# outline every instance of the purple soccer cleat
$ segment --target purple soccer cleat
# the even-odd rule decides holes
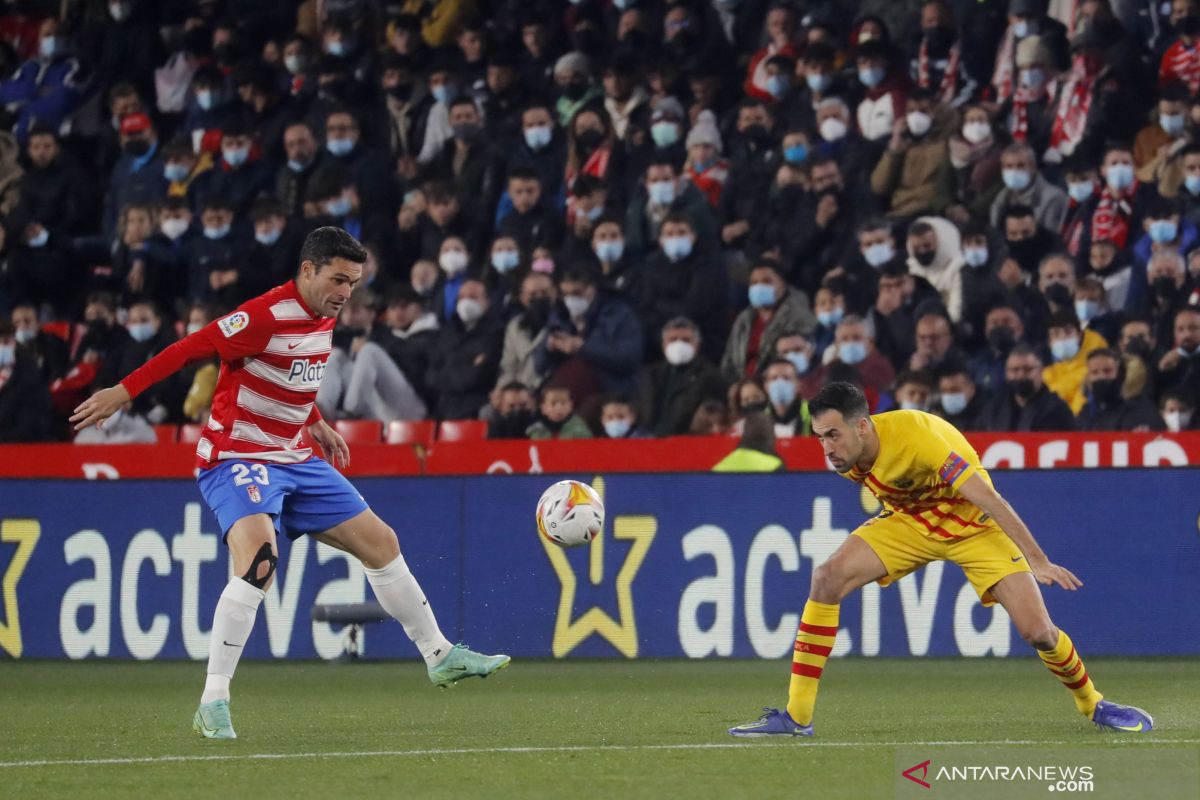
[[[793,720],[786,710],[764,707],[764,713],[758,720],[728,729],[728,733],[733,736],[743,738],[750,738],[772,736],[803,736],[812,737],[814,733],[812,725],[800,725]]]

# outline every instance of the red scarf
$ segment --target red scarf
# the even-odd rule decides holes
[[[952,102],[956,93],[960,54],[959,44],[955,43],[950,49],[947,60],[947,65],[937,92],[939,99],[946,104]],[[918,84],[921,88],[929,89],[931,81],[927,39],[923,38],[920,47],[918,55]]]
[[[1028,140],[1028,105],[1045,97],[1053,97],[1057,86],[1056,81],[1052,81],[1043,87],[1044,91],[1040,92],[1020,85],[1012,95],[1013,101],[1010,124],[1010,131],[1013,141],[1023,143]]]
[[[1075,62],[1060,95],[1049,145],[1051,150],[1056,150],[1065,155],[1069,155],[1081,140],[1083,136],[1099,73],[1088,76],[1082,57],[1076,57]],[[1068,146],[1065,150],[1062,145]]]
[[[1014,87],[1014,65],[1016,38],[1011,25],[1006,30],[997,53],[992,81],[996,93],[995,102],[1002,103],[1009,99],[1012,95]]]
[[[1107,240],[1112,241],[1118,249],[1123,249],[1126,245],[1130,229],[1129,223],[1132,216],[1132,200],[1138,189],[1139,184],[1135,177],[1133,184],[1121,195],[1115,195],[1109,187],[1105,184],[1091,222],[1092,242]]]

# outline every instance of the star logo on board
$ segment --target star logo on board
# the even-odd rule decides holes
[[[23,651],[17,590],[19,582],[40,536],[40,522],[32,519],[7,519],[0,522],[0,542],[17,544],[16,552],[0,580],[0,592],[4,608],[4,622],[0,624],[0,645],[12,658],[20,658]]]
[[[632,546],[616,573],[615,588],[618,601],[618,621],[598,606],[590,608],[577,618],[572,620],[573,607],[578,584],[578,579],[563,549],[538,536],[562,585],[553,638],[552,653],[558,659],[569,654],[581,643],[594,634],[603,638],[628,659],[638,655],[638,642],[632,585],[657,532],[657,520],[644,514],[615,517],[612,527],[613,539],[632,541]],[[601,586],[605,579],[605,533],[603,529],[590,543],[588,556],[589,564],[587,579],[595,586]],[[605,481],[598,476],[591,485],[603,502],[605,494]]]

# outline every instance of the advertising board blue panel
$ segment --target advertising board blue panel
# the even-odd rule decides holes
[[[855,485],[829,474],[749,475],[574,475],[594,485],[604,496],[608,518],[603,535],[589,547],[564,551],[543,542],[535,532],[532,509],[550,477],[366,478],[355,483],[376,512],[396,529],[405,555],[449,638],[520,657],[783,657],[789,655],[811,573],[874,508]],[[0,482],[0,653],[19,658],[205,658],[213,608],[230,572],[228,553],[194,483],[182,481],[9,481]],[[1078,592],[1044,588],[1051,615],[1089,655],[1200,654],[1200,616],[1194,612],[1195,575],[1200,574],[1200,473],[1186,469],[995,472],[996,485],[1022,515],[1052,559],[1074,571],[1086,584]],[[870,585],[844,601],[835,654],[865,656],[1026,655],[1003,610],[982,607],[956,565],[936,563],[885,589]],[[307,538],[281,543],[279,570],[246,651],[249,658],[333,658],[345,647],[345,629],[311,621],[312,604],[374,599],[355,559]],[[398,623],[369,625],[361,646],[369,657],[416,657]]]

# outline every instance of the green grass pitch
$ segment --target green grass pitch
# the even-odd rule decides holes
[[[237,742],[204,741],[189,728],[205,673],[203,663],[0,663],[0,793],[1,797],[272,798],[492,797],[549,798],[602,797],[844,798],[893,797],[893,747],[906,742],[1017,742],[1012,747],[1103,745],[1107,747],[1187,747],[1200,752],[1200,662],[1194,659],[1092,659],[1086,662],[1100,689],[1115,700],[1137,704],[1154,713],[1159,730],[1135,743],[1097,732],[1075,712],[1066,691],[1032,657],[1012,660],[832,659],[822,683],[815,740],[733,741],[724,730],[786,700],[788,663],[753,661],[519,661],[489,681],[469,681],[443,692],[432,687],[417,662],[356,664],[250,662],[242,664],[234,684],[233,711]]]

